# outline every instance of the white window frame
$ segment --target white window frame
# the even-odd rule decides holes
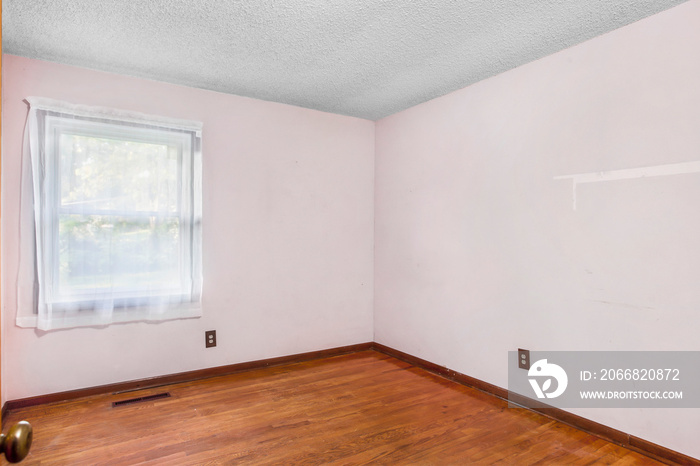
[[[201,123],[157,117],[105,108],[80,106],[43,98],[28,98],[30,109],[25,136],[25,156],[31,157],[31,176],[34,217],[34,278],[37,290],[33,296],[35,315],[18,314],[17,323],[21,326],[35,326],[43,330],[90,325],[103,325],[116,322],[165,320],[201,316],[201,294],[202,284],[201,261]],[[179,246],[180,286],[164,288],[157,293],[123,289],[109,294],[104,290],[97,293],[92,288],[87,299],[67,298],[57,286],[59,243],[58,216],[71,213],[70,207],[60,206],[60,156],[58,142],[63,132],[88,136],[149,143],[167,143],[178,150],[178,168],[179,196],[177,210],[172,214],[178,218],[180,227]],[[99,215],[126,214],[122,212],[100,210]],[[132,211],[127,216],[151,215]],[[88,215],[84,208],[79,213]]]

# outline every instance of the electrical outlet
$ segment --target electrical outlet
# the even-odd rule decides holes
[[[518,367],[522,369],[529,370],[530,368],[530,351],[525,349],[518,349]]]
[[[215,329],[210,331],[205,331],[205,346],[206,348],[215,347],[216,345],[216,333]]]

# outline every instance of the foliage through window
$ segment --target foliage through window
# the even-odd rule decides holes
[[[200,315],[201,279],[201,124],[79,106],[31,97],[27,133],[32,169],[36,248],[37,326],[44,329],[84,325],[101,325],[115,321],[156,320]]]

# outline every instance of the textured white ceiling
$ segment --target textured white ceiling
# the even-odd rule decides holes
[[[2,0],[3,51],[7,53],[290,104],[375,120],[557,51],[681,3],[685,0],[239,0]]]

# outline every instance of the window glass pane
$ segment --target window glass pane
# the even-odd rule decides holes
[[[18,315],[17,324],[46,330],[132,321],[200,317],[202,281],[201,260],[202,152],[201,123],[148,115],[123,110],[72,104],[44,98],[27,97],[30,107],[25,130],[28,141],[23,150],[23,184],[35,195],[21,198],[22,209],[33,208],[32,235],[19,235],[33,243],[34,260],[27,261],[27,270],[18,275],[18,300],[33,302],[34,306],[22,306],[35,312],[37,316]]]
[[[178,147],[173,145],[114,139],[61,132],[59,138],[60,170],[60,207],[68,208],[71,212],[82,211],[92,212],[107,211],[177,212],[179,200],[179,170]]]
[[[65,298],[86,293],[92,295],[95,291],[122,292],[169,290],[180,288],[179,238],[180,222],[178,218],[150,217],[131,218],[115,216],[87,215],[59,215],[59,237],[58,284],[59,294]]]

